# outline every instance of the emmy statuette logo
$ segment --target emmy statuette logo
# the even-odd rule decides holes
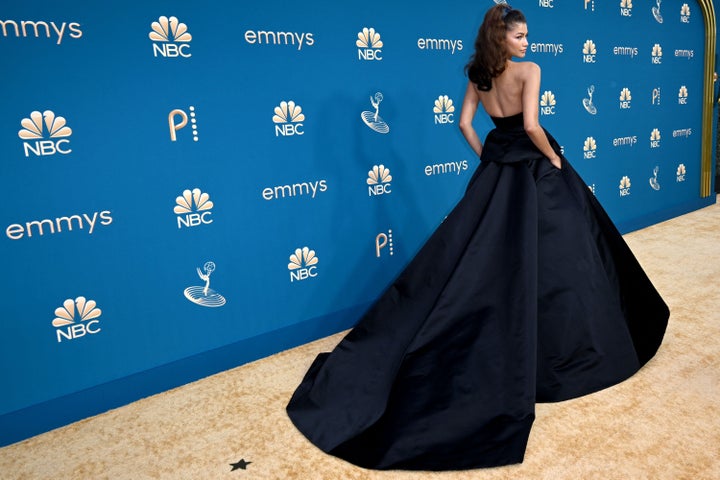
[[[226,304],[226,299],[219,293],[210,287],[210,276],[215,270],[216,266],[213,261],[209,261],[204,264],[202,271],[199,267],[196,270],[199,278],[205,282],[204,286],[193,286],[187,287],[184,291],[184,296],[190,301],[198,305],[206,307],[220,307]]]
[[[593,102],[593,96],[595,89],[595,85],[590,85],[587,90],[588,94],[588,98],[583,98],[582,102],[583,106],[588,113],[592,115],[597,115],[597,109]]]
[[[379,107],[384,98],[382,92],[377,92],[374,97],[370,97],[370,102],[374,109],[374,111],[364,111],[361,113],[361,117],[364,123],[375,132],[383,134],[389,133],[390,128],[386,122],[379,116]]]
[[[275,133],[276,137],[282,136],[285,137],[298,135],[299,136],[304,135],[304,125],[305,115],[302,111],[302,108],[293,101],[282,101],[279,105],[274,108],[274,114],[272,118],[275,125]]]
[[[368,187],[368,196],[377,196],[391,193],[391,182],[393,178],[390,173],[390,169],[381,164],[382,165],[375,165],[368,173],[368,177],[366,180]]]
[[[188,189],[184,190],[182,196],[176,197],[176,204],[173,210],[177,217],[177,223],[178,229],[185,227],[195,227],[204,224],[209,224],[213,222],[211,209],[215,206],[210,199],[209,194],[203,192],[198,188],[194,188],[192,191]]]
[[[98,320],[102,313],[94,300],[87,300],[84,296],[80,296],[75,299],[67,299],[63,302],[63,306],[56,309],[54,318],[52,324],[56,329],[56,334],[57,342],[60,343],[64,340],[68,341],[83,337],[86,335],[94,335],[101,331]]]
[[[291,283],[298,281],[302,281],[311,278],[318,277],[317,266],[319,260],[315,251],[305,246],[306,247],[296,249],[289,257],[288,269],[290,273],[290,279]]]
[[[381,61],[383,44],[380,33],[375,31],[375,29],[371,27],[365,27],[357,35],[356,45],[358,48],[358,59],[366,61]]]
[[[657,178],[659,170],[659,166],[655,166],[653,170],[653,176],[649,178],[649,183],[652,189],[657,191],[660,190],[660,185]]]
[[[660,11],[661,4],[661,0],[656,0],[656,6],[653,6],[651,10],[653,15],[655,19],[658,23],[663,23],[663,18]]]
[[[24,140],[23,144],[25,156],[29,157],[31,153],[37,156],[49,156],[58,153],[64,155],[71,153],[70,143],[69,138],[72,134],[72,129],[67,126],[66,119],[61,116],[56,116],[52,110],[47,110],[42,113],[35,111],[31,112],[30,117],[22,119],[20,123],[23,128],[18,131],[18,137]]]
[[[168,115],[168,119],[170,138],[173,142],[177,141],[177,132],[186,127],[190,120],[193,139],[196,143],[199,140],[197,126],[196,114],[194,106],[188,106],[188,112],[182,109],[173,109]]]
[[[188,58],[192,56],[190,52],[190,43],[192,39],[192,35],[188,32],[188,28],[186,24],[182,23],[174,16],[168,17],[164,16],[160,16],[157,21],[152,22],[149,37],[153,42],[153,54],[156,58],[159,56],[167,58],[172,58],[181,57]]]
[[[391,228],[386,232],[382,232],[377,235],[375,239],[375,245],[376,257],[380,258],[383,250],[387,248],[387,252],[390,256],[394,255],[394,251],[393,236]]]
[[[454,117],[455,107],[452,100],[446,95],[441,95],[435,100],[433,110],[435,117],[435,124],[454,124]]]

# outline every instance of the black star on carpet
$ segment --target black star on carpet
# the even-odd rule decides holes
[[[247,466],[248,465],[252,463],[253,462],[247,462],[243,459],[241,459],[241,460],[235,463],[233,463],[229,464],[233,467],[231,471],[234,471],[238,469],[246,470]]]

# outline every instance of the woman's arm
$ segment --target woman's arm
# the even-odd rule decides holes
[[[560,158],[551,147],[546,134],[540,125],[538,119],[538,104],[541,72],[539,66],[529,61],[526,65],[523,77],[524,81],[522,96],[524,127],[526,132],[535,145],[551,162],[555,166],[559,169],[561,168],[561,162]]]
[[[469,80],[463,103],[460,118],[459,127],[463,135],[470,146],[479,157],[482,151],[482,144],[472,124],[479,102],[479,96],[473,84]]]

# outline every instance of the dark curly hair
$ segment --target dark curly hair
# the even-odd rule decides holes
[[[475,51],[465,68],[465,72],[470,80],[477,85],[478,89],[482,91],[489,91],[492,87],[492,79],[500,75],[505,70],[507,58],[505,43],[506,32],[516,24],[521,23],[527,23],[523,13],[505,4],[498,4],[488,10],[480,27],[475,42]]]

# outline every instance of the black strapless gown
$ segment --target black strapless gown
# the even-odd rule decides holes
[[[602,207],[564,157],[562,170],[556,168],[541,154],[524,131],[522,115],[493,119],[497,127],[486,136],[480,164],[469,183],[465,195],[399,276],[332,352],[318,355],[286,408],[292,421],[307,438],[324,451],[362,467],[377,469],[454,470],[497,466],[522,462],[537,402],[555,402],[595,392],[629,378],[656,353],[665,331],[670,312]],[[560,154],[559,144],[548,134],[553,149]]]

